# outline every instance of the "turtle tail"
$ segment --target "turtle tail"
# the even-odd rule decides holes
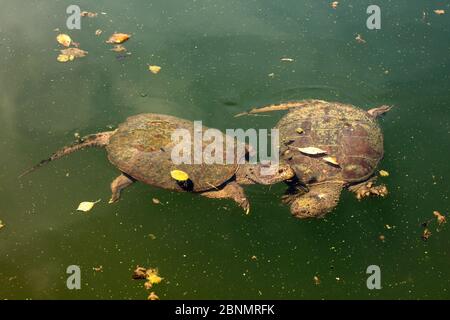
[[[110,137],[117,131],[108,131],[89,135],[79,139],[74,143],[68,146],[63,147],[54,153],[48,158],[41,161],[39,163],[23,172],[19,177],[20,178],[34,171],[52,161],[56,160],[79,150],[90,147],[105,147],[109,142]]]

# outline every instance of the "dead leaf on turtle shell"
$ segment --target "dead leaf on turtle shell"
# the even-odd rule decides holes
[[[69,35],[65,34],[59,34],[56,38],[57,42],[62,45],[66,47],[69,47],[71,45],[72,41],[72,40]]]
[[[106,43],[115,44],[120,44],[126,41],[131,37],[129,34],[121,33],[114,33],[106,42]]]
[[[162,68],[160,66],[154,65],[149,65],[148,67],[149,71],[153,73],[154,74],[158,74],[161,70]]]
[[[434,13],[438,15],[444,15],[445,14],[445,10],[439,9],[435,10],[434,9]]]
[[[85,202],[81,202],[76,210],[79,211],[87,212],[91,210],[94,206],[96,204],[100,202],[101,201],[100,199],[94,202],[90,202],[86,201]]]
[[[324,157],[323,160],[328,163],[332,164],[336,166],[339,166],[339,164],[336,158],[334,157]]]
[[[328,153],[326,151],[319,148],[313,147],[307,147],[305,148],[298,148],[299,151],[305,154],[310,155],[315,155],[324,154]]]
[[[151,292],[149,296],[148,295],[148,300],[160,300],[160,298],[154,293],[156,292]]]

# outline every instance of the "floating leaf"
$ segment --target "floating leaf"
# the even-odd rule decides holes
[[[294,62],[294,59],[293,58],[289,58],[286,57],[279,59],[283,62]]]
[[[385,170],[380,170],[379,172],[380,176],[385,177],[389,176],[389,172]]]
[[[146,274],[146,278],[152,285],[160,283],[163,279],[158,274],[158,270],[156,269],[147,269]]]
[[[153,198],[152,201],[154,204],[160,204],[161,203],[159,199],[155,198]]]
[[[81,202],[78,207],[77,210],[78,211],[88,212],[89,211],[93,208],[95,204],[101,201],[102,200],[98,200],[94,202]]]
[[[300,134],[304,133],[304,130],[302,128],[298,128],[294,131],[296,131],[296,133]]]
[[[328,163],[338,166],[339,166],[339,164],[336,158],[334,157],[324,157],[323,160]]]
[[[6,226],[0,219],[0,229],[4,228]]]
[[[56,38],[57,42],[66,47],[69,47],[71,45],[72,41],[72,40],[69,35],[65,34],[59,34]]]
[[[148,297],[148,300],[160,300],[158,296],[153,292],[152,291]]]
[[[445,14],[445,10],[437,9],[439,10],[434,10],[434,13],[438,15],[444,15]]]
[[[154,74],[158,74],[161,70],[162,68],[160,66],[154,65],[149,65],[148,67],[149,71],[153,73]]]
[[[79,14],[83,17],[87,17],[92,18],[97,17],[98,14],[94,12],[83,11]]]
[[[358,35],[357,33],[357,37],[356,35],[355,40],[359,43],[366,43],[366,42],[359,33]]]
[[[319,148],[313,147],[307,147],[305,148],[298,148],[299,151],[305,154],[312,155],[326,154],[326,151]]]
[[[120,44],[126,41],[130,38],[130,36],[129,34],[121,33],[114,33],[106,42],[106,43],[115,44]]]
[[[314,276],[313,278],[315,285],[320,285],[320,278],[318,276]]]
[[[172,178],[178,181],[182,181],[180,182],[187,181],[189,179],[189,175],[185,172],[180,170],[172,170],[170,173]]]
[[[446,217],[439,212],[438,211],[434,211],[433,214],[436,218],[438,223],[438,225],[442,225],[442,224],[446,223]]]
[[[61,54],[59,56],[58,54],[57,61],[60,62],[64,63],[69,61],[70,60],[70,56],[69,55]]]

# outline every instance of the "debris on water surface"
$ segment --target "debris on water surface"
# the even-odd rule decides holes
[[[153,198],[152,200],[153,204],[158,204],[156,205],[161,204],[160,200],[156,198]]]
[[[75,57],[73,55],[59,54],[57,58],[57,61],[60,62],[64,63],[69,61],[73,61]]]
[[[0,220],[0,230],[6,226],[3,222],[4,221]]]
[[[380,235],[379,238],[380,240],[384,242],[385,240],[385,236],[384,235]]]
[[[438,15],[444,15],[445,14],[445,10],[439,9],[435,10],[434,9],[434,13]]]
[[[432,235],[431,231],[427,228],[425,228],[423,232],[421,237],[423,241],[427,241],[431,236]]]
[[[359,43],[366,43],[366,39],[365,41],[360,34],[357,34],[356,38],[355,36],[355,40]]]
[[[93,267],[93,270],[96,272],[103,272],[103,266],[101,265],[97,267]]]
[[[71,45],[72,41],[72,40],[69,35],[65,34],[59,34],[56,38],[57,42],[62,45],[66,47],[69,47]]]
[[[126,41],[131,37],[129,34],[121,33],[114,33],[106,42],[106,43],[115,44],[120,44]]]
[[[148,236],[151,240],[155,240],[157,238],[156,235],[152,234],[149,234]]]
[[[151,292],[149,296],[148,295],[148,300],[160,300],[159,297],[154,293],[156,292]]]
[[[328,163],[332,164],[336,166],[339,166],[339,164],[336,158],[334,157],[324,157],[323,160]]]
[[[257,260],[257,256],[255,255],[254,255],[250,258],[255,261]]]
[[[319,277],[318,276],[314,276],[313,278],[315,286],[316,285],[320,285],[321,282]]]
[[[389,176],[389,172],[385,170],[380,170],[379,172],[380,176],[384,177],[388,177]]]
[[[446,217],[439,212],[438,211],[434,211],[433,214],[436,218],[436,220],[439,226],[441,226],[441,225],[446,223]]]
[[[292,58],[284,57],[280,59],[282,62],[292,62],[296,61]]]
[[[161,70],[162,68],[160,66],[154,65],[149,65],[148,67],[149,71],[153,73],[154,74],[158,74]]]
[[[101,35],[103,31],[101,29],[97,29],[95,32],[96,37],[97,36]]]
[[[338,7],[339,3],[338,1],[334,1],[331,3],[331,7],[334,9],[336,9]]]
[[[305,148],[298,148],[299,151],[305,154],[309,155],[313,155],[326,154],[326,151],[316,147],[307,147]]]
[[[119,44],[117,45],[113,45],[115,46],[111,49],[110,50],[118,53],[122,52],[126,52],[128,50],[125,47]]]
[[[66,48],[68,49],[64,49],[60,50],[61,54],[63,55],[72,56],[75,58],[80,58],[85,57],[88,53],[87,51],[77,48]]]
[[[82,11],[80,15],[82,16],[80,17],[87,17],[92,18],[97,17],[98,14],[94,12],[84,11]]]
[[[189,179],[189,175],[185,172],[181,170],[172,170],[170,173],[172,178],[178,181],[183,182],[188,180]]]
[[[91,210],[94,206],[96,204],[100,202],[101,201],[100,199],[94,202],[87,202],[89,201],[81,202],[79,205],[77,209],[77,211],[87,212]]]
[[[131,54],[130,52],[129,52],[124,53],[126,54],[120,54],[116,56],[117,61],[118,60],[122,60],[132,55]]]

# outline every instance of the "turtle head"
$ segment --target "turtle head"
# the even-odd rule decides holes
[[[290,203],[291,203],[291,212],[295,217],[303,219],[306,218],[319,218],[323,217],[328,213],[333,210],[337,203],[342,189],[342,183],[323,183],[325,184],[315,185],[310,187],[308,192],[302,195],[303,194],[292,196]]]
[[[243,172],[246,180],[248,180],[252,183],[256,183],[260,184],[269,185],[281,182],[295,178],[295,173],[293,169],[289,165],[285,164],[275,164],[277,165],[262,164],[252,165],[250,164],[243,167]]]

